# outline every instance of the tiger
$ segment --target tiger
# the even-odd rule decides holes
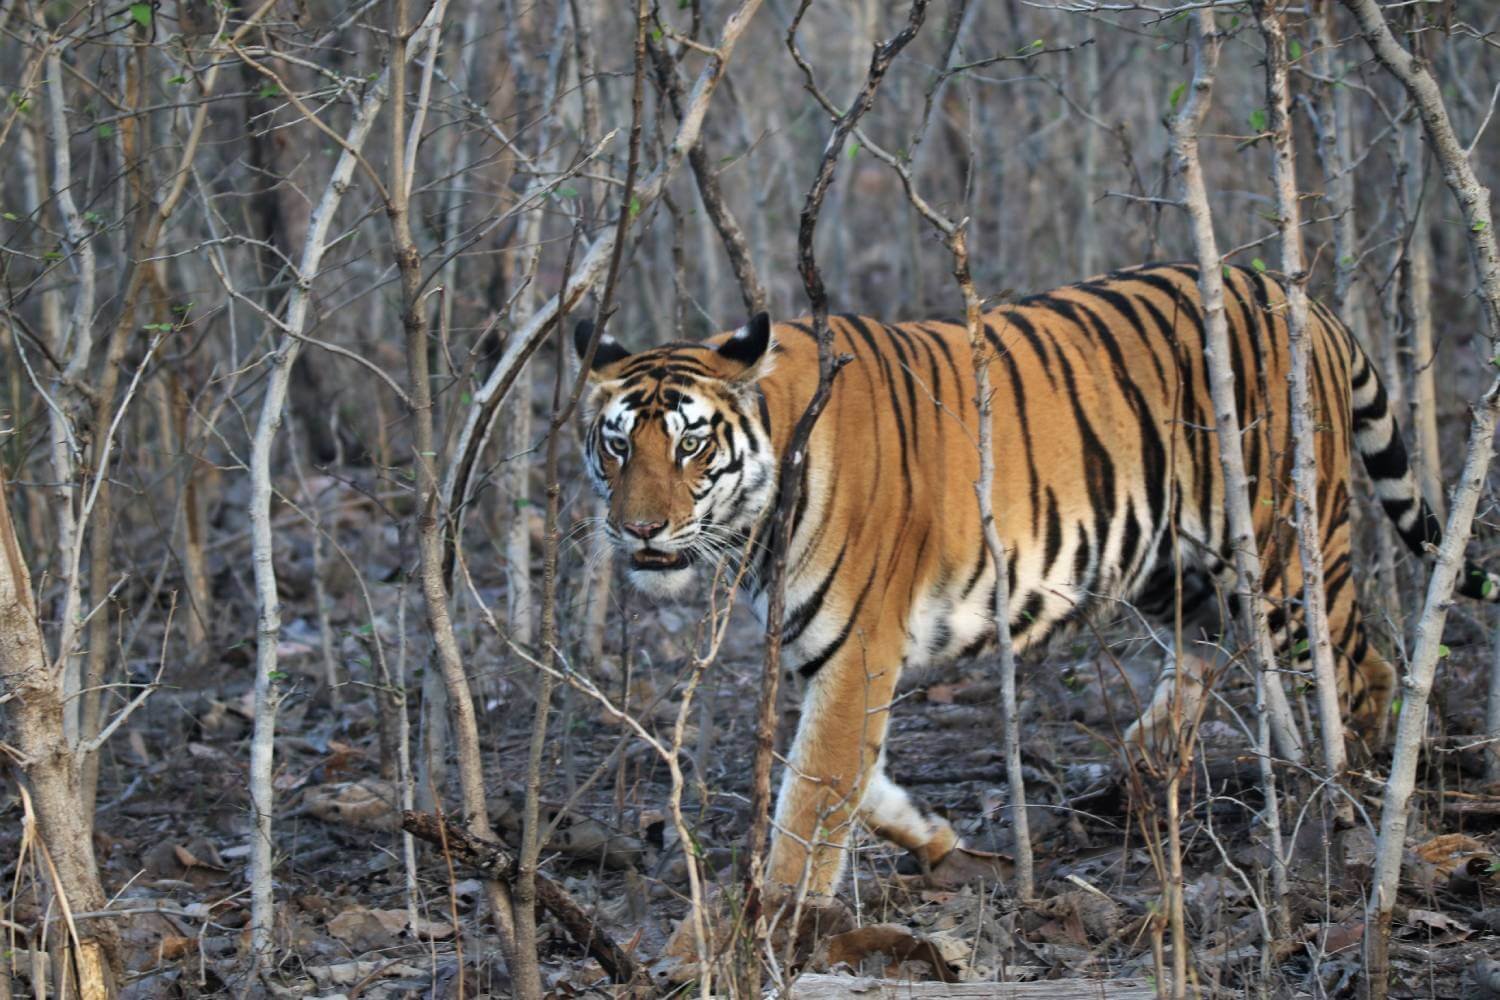
[[[853,314],[828,317],[834,354],[847,356],[799,462],[801,487],[785,542],[783,663],[804,679],[801,713],[778,789],[766,883],[826,898],[839,884],[855,823],[908,851],[929,870],[982,852],[890,778],[883,744],[902,671],[977,654],[995,643],[996,566],[984,541],[976,488],[980,476],[975,365],[966,324],[947,320],[889,323]],[[1219,637],[1235,579],[1196,265],[1171,262],[1123,269],[998,306],[982,314],[995,461],[992,500],[1006,562],[1010,635],[1018,655],[1110,608],[1134,607],[1169,642],[1179,612],[1184,636]],[[661,601],[689,595],[703,570],[740,551],[749,552],[743,584],[763,625],[769,607],[770,547],[752,542],[775,505],[785,450],[819,382],[818,345],[810,319],[775,322],[761,312],[740,328],[699,342],[674,342],[633,353],[607,334],[594,345],[582,409],[584,466],[607,511],[604,528],[636,590]],[[1380,377],[1349,329],[1314,301],[1306,330],[1327,614],[1342,706],[1356,732],[1383,733],[1396,673],[1371,641],[1357,602],[1350,522],[1350,463],[1356,450],[1403,543],[1420,557],[1441,540],[1442,528],[1420,491]],[[1225,314],[1268,624],[1280,655],[1307,656],[1300,614],[1302,570],[1295,543],[1289,336],[1285,287],[1259,268],[1225,267]],[[1127,738],[1141,739],[1160,724],[1176,689],[1168,666]],[[1497,577],[1469,563],[1458,592],[1493,603],[1500,595]],[[581,358],[596,338],[587,320],[573,334]],[[1175,658],[1202,684],[1206,657]]]

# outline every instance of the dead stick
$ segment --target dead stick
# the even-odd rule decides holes
[[[606,935],[595,921],[565,889],[539,872],[536,876],[536,901],[559,921],[572,939],[601,965],[615,983],[629,983],[641,978],[640,970],[633,958]],[[514,854],[504,846],[479,840],[452,822],[446,824],[432,813],[405,811],[402,818],[402,828],[415,837],[436,845],[444,844],[455,861],[473,869],[486,878],[498,880],[510,886],[516,874],[517,860]]]

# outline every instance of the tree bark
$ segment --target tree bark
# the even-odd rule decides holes
[[[82,802],[80,760],[65,733],[61,669],[48,662],[31,589],[31,579],[10,517],[4,479],[0,477],[0,694],[6,697],[20,766],[29,794],[28,820],[34,812],[36,848],[47,856],[54,879],[53,888],[63,913],[97,913],[105,909],[107,899],[98,875],[88,811]],[[54,954],[54,980],[64,994],[99,1000],[114,995],[121,958],[118,936],[107,918],[70,918],[54,922],[49,950]]]

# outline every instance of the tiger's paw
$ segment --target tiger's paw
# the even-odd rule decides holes
[[[925,874],[924,880],[934,888],[955,888],[975,882],[998,883],[1009,882],[1014,874],[1014,863],[1012,858],[1002,853],[987,851],[961,844],[952,850]]]

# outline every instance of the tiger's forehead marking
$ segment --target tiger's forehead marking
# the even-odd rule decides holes
[[[673,345],[651,351],[632,359],[621,373],[611,398],[602,411],[603,426],[614,433],[630,434],[638,424],[659,420],[671,434],[677,435],[710,422],[715,408],[707,386],[718,379],[699,359],[704,349],[699,345]]]

